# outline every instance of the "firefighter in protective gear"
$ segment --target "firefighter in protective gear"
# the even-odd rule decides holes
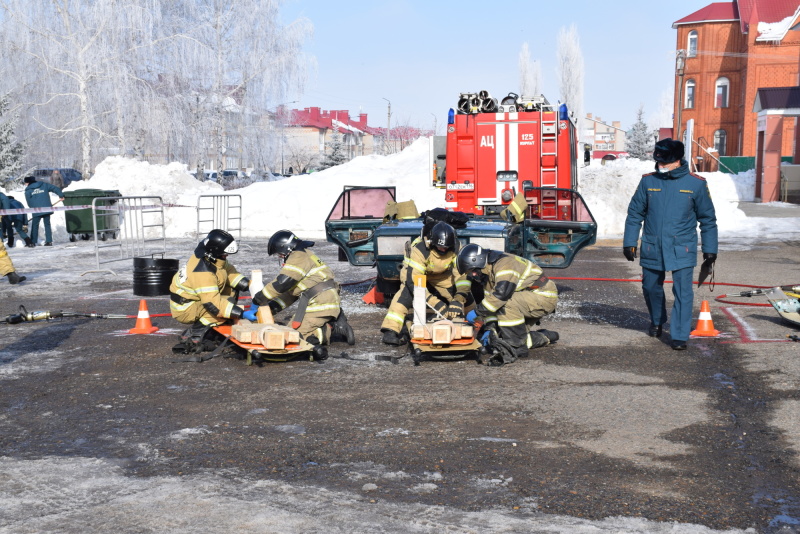
[[[10,284],[17,284],[27,279],[25,276],[21,276],[17,274],[10,258],[1,239],[0,241],[0,275],[7,276]],[[0,192],[0,209],[10,209],[10,204],[7,197]],[[0,219],[2,219],[10,216],[0,216]],[[10,236],[8,240],[12,240]],[[11,230],[12,234],[13,236],[13,230]]]
[[[298,305],[290,326],[298,331],[303,339],[314,346],[313,352],[315,359],[322,360],[327,359],[327,347],[333,334],[340,335],[351,345],[355,343],[353,333],[340,306],[339,284],[335,280],[331,269],[318,257],[308,249],[315,243],[298,239],[291,231],[283,230],[277,232],[270,238],[267,251],[270,256],[277,255],[280,259],[281,269],[275,279],[265,285],[262,290],[252,297],[255,306],[268,305],[274,315],[298,301]]]
[[[477,322],[486,323],[491,329],[494,322],[500,338],[512,347],[514,354],[509,356],[510,360],[501,363],[510,363],[518,358],[527,356],[529,349],[545,346],[558,339],[558,333],[547,330],[533,331],[532,327],[543,317],[554,312],[558,302],[558,291],[554,282],[544,275],[542,269],[533,262],[518,256],[484,248],[476,244],[468,244],[458,254],[458,270],[463,272],[469,281],[482,285],[484,289],[484,298],[476,307]],[[468,314],[468,320],[473,320],[474,315]]]
[[[471,284],[456,268],[456,255],[458,248],[458,242],[455,230],[451,225],[441,221],[434,224],[428,237],[425,232],[408,245],[400,276],[400,289],[395,295],[390,305],[381,327],[384,343],[398,346],[407,343],[409,339],[405,325],[406,317],[413,304],[414,278],[422,275],[426,276],[427,296],[427,303],[438,315],[450,319],[463,317],[466,309],[472,307],[474,303],[470,292]]]
[[[244,310],[237,304],[239,291],[246,291],[249,287],[249,280],[227,261],[228,255],[238,253],[238,245],[233,236],[224,230],[213,229],[197,246],[191,258],[175,275],[170,286],[170,309],[172,317],[182,323],[192,325],[181,337],[181,342],[172,349],[176,352],[199,352],[213,348],[214,342],[209,343],[209,330],[213,327],[241,317]]]

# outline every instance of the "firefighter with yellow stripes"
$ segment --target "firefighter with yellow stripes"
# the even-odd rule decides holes
[[[545,346],[557,340],[558,333],[547,330],[531,330],[541,318],[555,311],[558,301],[558,291],[556,286],[535,263],[515,255],[487,249],[475,244],[469,244],[459,252],[457,263],[459,271],[464,273],[470,282],[482,284],[484,291],[484,297],[475,310],[467,315],[467,321],[487,324],[491,329],[495,323],[500,339],[512,349],[513,354],[508,354],[501,363],[509,363],[520,357],[528,356],[529,349]]]
[[[435,224],[430,231],[429,239],[424,235],[413,241],[403,260],[403,267],[400,274],[400,290],[395,294],[381,327],[384,343],[398,346],[406,344],[409,338],[405,325],[406,317],[413,305],[414,276],[425,275],[428,292],[427,305],[439,315],[451,319],[465,316],[465,308],[471,307],[474,303],[470,291],[471,283],[456,270],[457,237],[454,228],[450,224],[440,221]]]
[[[303,339],[314,346],[313,355],[316,360],[324,360],[328,356],[326,347],[334,336],[339,336],[351,345],[355,343],[353,331],[340,307],[340,289],[330,268],[318,257],[307,249],[313,246],[313,242],[300,240],[291,231],[281,230],[272,235],[268,243],[267,251],[270,256],[279,255],[281,268],[275,279],[264,286],[263,290],[252,296],[254,305],[247,313],[252,314],[257,306],[269,305],[273,315],[297,302],[299,303],[292,319],[291,326],[300,333]]]
[[[219,229],[214,229],[199,243],[190,259],[175,275],[170,286],[170,309],[172,317],[182,323],[193,325],[181,335],[181,342],[172,349],[177,353],[200,352],[213,349],[216,345],[210,332],[212,327],[242,317],[243,309],[237,304],[239,291],[246,291],[249,287],[249,279],[237,271],[235,267],[227,261],[228,255],[238,253],[238,244],[230,233]]]

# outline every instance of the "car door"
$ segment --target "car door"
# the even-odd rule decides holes
[[[337,244],[339,248],[339,261],[348,261],[353,265],[373,265],[375,261],[374,246],[374,233],[376,228],[382,224],[385,210],[387,203],[395,201],[396,187],[377,187],[345,186],[325,221],[326,239],[330,242]]]

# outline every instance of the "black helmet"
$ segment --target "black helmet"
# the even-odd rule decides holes
[[[440,221],[433,226],[430,233],[430,239],[431,247],[445,247],[449,251],[455,251],[457,242],[456,233],[453,227],[449,224]]]
[[[295,249],[300,241],[291,231],[286,230],[282,230],[274,233],[270,238],[268,244],[268,255],[280,254],[281,255],[288,255]]]
[[[238,251],[238,245],[233,236],[226,231],[219,229],[213,229],[202,242],[206,256],[215,260],[223,258],[229,254],[236,254]]]
[[[654,148],[653,159],[657,162],[668,164],[681,160],[684,156],[685,152],[683,143],[679,141],[667,138],[657,142]]]
[[[457,257],[457,266],[459,273],[466,274],[477,269],[482,269],[487,265],[488,256],[490,251],[477,244],[473,244],[471,243],[462,248]]]

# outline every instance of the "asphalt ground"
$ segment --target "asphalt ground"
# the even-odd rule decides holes
[[[357,345],[332,344],[330,359],[321,364],[302,360],[249,366],[232,356],[201,363],[175,363],[170,350],[182,326],[167,316],[167,297],[146,298],[157,335],[127,335],[135,319],[71,319],[0,326],[0,456],[4,463],[32,465],[45,459],[110,461],[130,480],[188,479],[210,473],[255,481],[293,485],[358,496],[364,503],[439,507],[465,512],[501,512],[522,520],[548,514],[599,521],[613,516],[702,525],[714,529],[751,529],[758,532],[796,532],[800,518],[800,346],[784,336],[799,333],[771,308],[721,303],[714,298],[746,289],[722,283],[770,286],[800,283],[797,242],[721,246],[714,293],[703,287],[695,293],[695,318],[701,301],[708,300],[719,338],[690,339],[688,351],[671,351],[668,325],[660,339],[645,335],[649,321],[638,283],[603,279],[637,280],[641,269],[623,258],[618,241],[605,241],[580,253],[570,269],[547,271],[557,279],[561,297],[557,312],[541,324],[561,334],[558,343],[531,352],[530,357],[497,369],[471,361],[427,361],[416,367],[405,349],[382,346],[378,329],[386,308],[361,302],[375,270],[338,263],[334,246],[318,242],[316,252],[333,267],[343,287],[344,307],[357,334]],[[19,304],[35,309],[136,315],[140,298],[132,294],[130,265],[112,265],[117,274],[89,273],[95,259],[89,242],[58,246],[46,257],[37,249],[11,252],[17,267],[30,280],[14,288],[3,282],[1,315],[13,314]],[[9,481],[13,470],[0,468],[0,495],[8,502],[24,494],[28,504],[0,511],[0,528],[12,532],[46,530],[25,525],[61,525],[56,531],[73,531],[46,507],[54,488],[43,483],[21,490]],[[277,262],[263,253],[264,244],[246,242],[233,261],[244,273],[260,267],[267,281],[278,271]],[[191,240],[169,241],[170,257],[183,258],[194,248]],[[114,518],[107,525],[121,532],[140,530],[133,519]],[[452,531],[491,531],[465,525]],[[395,531],[376,524],[362,531]],[[764,298],[732,300],[764,304]],[[379,360],[395,355],[396,363]]]

